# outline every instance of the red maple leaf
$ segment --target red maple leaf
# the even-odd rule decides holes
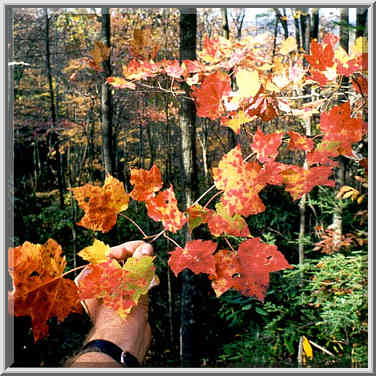
[[[221,296],[223,293],[236,286],[236,279],[239,273],[239,268],[240,268],[238,259],[237,254],[232,251],[228,250],[220,250],[214,254],[216,265],[216,270],[215,274],[209,275],[209,279],[212,280],[212,287],[215,292],[217,297]]]
[[[203,117],[207,117],[213,120],[219,118],[224,111],[222,103],[222,98],[230,93],[231,89],[231,83],[230,78],[225,72],[218,71],[206,77],[200,87],[192,86],[192,96],[195,100],[198,116]]]
[[[314,141],[296,132],[292,131],[289,132],[288,132],[290,139],[290,141],[288,147],[291,150],[295,150],[293,149],[309,152],[314,148]]]
[[[284,171],[287,167],[288,169],[288,165],[278,162],[271,160],[273,161],[268,161],[264,163],[262,168],[259,173],[259,175],[257,179],[260,183],[264,184],[277,185],[282,185],[283,183],[282,171]]]
[[[352,145],[362,139],[364,121],[360,118],[352,118],[351,113],[350,102],[348,101],[344,103],[334,107],[327,113],[325,112],[321,114],[320,121],[320,128],[324,134],[323,141],[339,143],[338,150],[341,155],[352,155]]]
[[[250,234],[248,226],[245,220],[238,214],[231,216],[226,208],[219,202],[216,206],[216,211],[210,211],[210,214],[208,216],[208,226],[211,234],[215,236],[219,236],[223,234],[236,236],[241,237],[248,237]]]
[[[241,243],[238,250],[239,267],[240,277],[236,279],[235,288],[244,295],[249,296],[253,296],[262,301],[264,300],[269,282],[269,273],[288,268],[292,268],[287,261],[282,253],[278,250],[276,246],[264,243],[258,238],[251,239]]]
[[[164,227],[164,229],[175,233],[183,227],[187,220],[185,216],[178,208],[173,188],[171,185],[167,190],[159,192],[155,197],[151,197],[146,203],[147,208],[149,217],[156,221],[161,221]]]
[[[284,184],[286,184],[286,189],[291,195],[294,200],[301,198],[304,194],[308,193],[316,186],[321,185],[333,187],[335,184],[334,180],[329,180],[329,177],[332,173],[332,166],[319,166],[308,169],[301,167],[293,165],[287,168],[282,172],[283,180]]]
[[[314,150],[310,152],[308,152],[306,157],[308,165],[311,166],[315,164],[325,165],[329,165],[333,167],[337,167],[338,163],[332,160],[339,155],[338,146],[339,144],[336,142],[329,142],[325,141],[318,144]]]
[[[149,170],[139,169],[131,169],[131,175],[130,182],[134,187],[130,195],[134,200],[142,201],[146,201],[150,198],[154,196],[155,192],[158,192],[162,188],[163,184],[161,175],[160,171],[156,165],[152,165],[154,166]]]
[[[242,156],[240,145],[238,145],[225,155],[219,163],[218,168],[213,168],[213,176],[216,188],[225,191],[221,197],[221,202],[227,209],[230,215],[239,214],[245,217],[252,214],[257,214],[264,211],[265,207],[258,194],[265,186],[265,183],[257,179],[262,166],[255,162],[244,162]]]
[[[352,85],[355,91],[365,97],[368,97],[368,79],[363,76],[364,75],[358,74],[356,75],[354,75],[351,80],[352,81]]]
[[[85,269],[83,278],[80,279],[79,286],[79,292],[81,300],[93,298],[103,299],[103,304],[111,308],[119,314],[122,319],[126,318],[131,309],[138,303],[140,297],[148,292],[154,275],[155,268],[153,265],[153,257],[149,256],[144,256],[139,259],[131,257],[127,259],[126,263],[122,266],[114,259],[110,259],[105,262],[97,264],[91,264]]]
[[[184,77],[185,71],[186,71],[185,66],[181,66],[178,60],[165,60],[163,66],[164,70],[169,77],[171,77],[175,79],[181,79],[183,75]]]
[[[177,247],[173,252],[169,252],[170,256],[168,263],[176,277],[183,269],[187,268],[196,274],[202,273],[211,274],[216,274],[216,267],[215,269],[216,262],[213,254],[216,249],[217,244],[212,241],[193,240],[186,243],[184,249]]]
[[[269,121],[273,119],[279,115],[279,107],[278,100],[276,97],[275,93],[271,94],[265,92],[262,87],[259,92],[253,100],[250,105],[246,110],[247,114],[252,117],[253,116],[257,116],[261,118],[265,122]]]
[[[278,153],[278,149],[281,143],[283,134],[279,133],[265,134],[258,128],[253,138],[253,143],[252,141],[251,147],[254,152],[257,152],[257,156],[258,160],[262,163],[274,160]]]
[[[318,42],[312,39],[310,51],[312,54],[304,56],[311,66],[313,70],[325,71],[325,69],[334,65],[334,53],[333,46],[329,43],[325,45]]]

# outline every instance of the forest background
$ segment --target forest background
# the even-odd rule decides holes
[[[95,8],[65,9],[9,8],[9,81],[11,85],[12,107],[13,172],[10,195],[14,227],[8,245],[13,248],[28,242],[42,244],[52,238],[62,246],[67,261],[66,270],[76,269],[85,263],[77,254],[98,239],[111,246],[166,231],[166,222],[152,218],[147,203],[134,199],[109,232],[78,225],[84,213],[75,188],[89,184],[102,187],[108,174],[121,181],[127,193],[131,193],[136,181],[131,172],[158,168],[165,188],[173,187],[180,210],[184,211],[215,183],[219,193],[206,195],[203,203],[189,218],[189,227],[152,238],[156,254],[154,262],[160,283],[150,291],[150,318],[154,339],[145,361],[145,367],[368,367],[367,243],[368,239],[368,145],[366,132],[344,152],[332,156],[335,161],[332,179],[322,178],[298,193],[287,176],[283,183],[291,190],[270,183],[258,193],[266,209],[242,217],[225,212],[218,199],[221,192],[215,173],[226,156],[240,144],[243,155],[265,164],[276,149],[256,145],[257,136],[265,146],[270,140],[267,135],[281,134],[277,161],[307,169],[308,140],[317,144],[324,131],[320,128],[321,114],[348,101],[351,105],[351,118],[367,121],[368,78],[365,66],[351,70],[352,58],[365,55],[367,48],[367,8],[291,8],[202,8],[185,12],[171,8]],[[232,249],[255,237],[268,245],[275,245],[292,267],[270,274],[269,288],[260,299],[261,291],[247,297],[235,288],[219,294],[206,276],[186,270],[177,276],[168,253],[192,239],[216,240],[222,249]],[[14,319],[14,367],[58,367],[79,349],[91,325],[86,314],[71,313],[63,322],[49,317],[49,335],[36,341],[30,317],[23,315]],[[225,83],[222,73],[228,75],[232,93],[242,88],[250,98],[262,98],[241,119],[231,111],[230,100],[208,99],[225,92],[217,86]],[[329,45],[327,34],[337,37],[334,76],[313,76],[315,44]],[[234,57],[229,51],[239,51],[240,60],[249,44],[261,63],[244,80],[252,82],[252,87],[243,87],[239,66],[220,65]],[[212,71],[195,67],[186,75],[179,60],[197,60]],[[209,226],[205,227],[205,210],[215,210]],[[292,140],[299,132],[303,146],[291,148]],[[159,63],[164,73],[156,72],[152,63]],[[191,49],[181,50],[185,42]]]

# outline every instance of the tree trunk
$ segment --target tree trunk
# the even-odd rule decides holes
[[[340,45],[347,53],[349,49],[349,17],[348,8],[341,8],[340,13]],[[333,243],[335,248],[340,243],[342,236],[342,209],[338,206],[333,214],[333,219],[332,228],[334,232],[334,236]],[[336,193],[345,183],[346,158],[340,156],[338,159],[339,165],[336,172],[335,182]],[[347,77],[343,77],[342,80],[343,89],[340,90],[345,92],[348,85],[349,81]],[[348,96],[344,95],[343,97],[345,101]]]
[[[295,31],[295,35],[297,43],[297,47],[298,51],[300,51],[301,45],[301,41],[300,34],[301,36],[300,28],[300,24],[299,20],[300,18],[298,15],[298,9],[296,8],[293,15],[294,19]]]
[[[228,20],[228,15],[227,8],[221,8],[222,18],[222,27],[224,31],[224,35],[226,39],[229,39],[230,37],[230,32]]]
[[[50,103],[51,115],[52,119],[53,131],[51,137],[51,141],[53,145],[55,151],[56,165],[56,169],[60,201],[60,206],[63,210],[64,206],[64,189],[62,177],[61,164],[61,159],[59,147],[59,141],[57,131],[57,117],[56,112],[54,91],[53,84],[51,64],[50,43],[49,39],[50,31],[50,21],[48,15],[48,10],[46,7],[44,10],[46,27],[45,28],[46,58],[46,62],[48,81],[49,87]]]
[[[114,173],[113,169],[114,165],[115,146],[113,140],[113,121],[112,116],[113,112],[112,93],[110,87],[106,82],[106,78],[112,75],[110,56],[103,61],[104,77],[101,87],[101,101],[102,123],[102,132],[103,154],[105,169],[105,173],[113,175]],[[101,42],[110,48],[111,46],[111,29],[110,8],[102,8],[102,12],[101,21],[102,25],[101,30]]]
[[[301,26],[301,36],[302,46],[306,53],[310,52],[309,51],[310,45],[310,19],[308,11],[310,9],[306,8],[300,8],[301,12],[300,20]]]
[[[314,39],[318,40],[319,38],[319,8],[312,8],[311,14],[312,18],[311,25],[312,23],[311,32],[311,40]]]
[[[180,106],[180,110],[179,123],[182,140],[182,154],[183,176],[184,198],[184,210],[193,203],[197,190],[196,146],[195,142],[196,138],[196,129],[195,125],[196,115],[195,106],[192,100],[182,98]],[[195,317],[194,300],[196,292],[194,274],[186,268],[181,274],[182,287],[181,298],[180,350],[181,365],[184,367],[191,367],[196,366],[194,349],[195,347],[195,328],[197,324],[197,318]],[[187,59],[196,60],[196,55],[197,12],[196,8],[182,8],[180,11],[180,60],[185,60]],[[191,240],[191,235],[187,226],[185,229],[185,242]],[[181,84],[188,94],[190,89],[186,83]]]
[[[367,19],[368,9],[366,8],[357,8],[356,13],[356,38],[367,35]]]
[[[285,12],[283,16],[278,8],[273,8],[276,14],[277,22],[279,21],[281,24],[284,31],[284,38],[287,39],[289,35],[288,28],[287,18]]]

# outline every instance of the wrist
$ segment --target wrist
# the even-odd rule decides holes
[[[140,350],[136,340],[121,331],[117,330],[116,332],[110,331],[107,329],[96,329],[87,337],[86,343],[95,340],[106,340],[111,342],[118,346],[122,351],[127,352],[136,357],[140,364],[143,360],[143,355]]]

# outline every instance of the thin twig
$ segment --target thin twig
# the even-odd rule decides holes
[[[215,184],[214,184],[202,194],[191,206],[191,207],[199,203],[200,200],[204,197],[211,191],[216,188]]]
[[[149,236],[150,239],[150,237],[153,239],[148,243],[152,243],[157,240],[160,236],[164,234],[166,230],[162,230],[161,232],[155,235],[151,236]]]
[[[180,246],[175,240],[171,238],[170,238],[164,231],[163,236],[179,248],[183,249],[184,248]]]
[[[308,340],[310,344],[311,344],[315,347],[317,347],[317,348],[331,356],[335,357],[335,355],[329,351],[322,347],[310,340]]]
[[[229,246],[231,249],[231,250],[235,252],[235,251],[231,244],[227,238],[224,238],[226,242]]]
[[[141,232],[144,237],[144,238],[148,238],[149,237],[141,228],[135,221],[126,215],[122,213],[120,213],[120,217],[121,216],[128,220],[133,224],[135,225],[137,229]]]
[[[214,198],[223,193],[223,191],[218,191],[220,192],[215,193],[207,202],[204,207],[205,208],[207,208],[210,203],[214,200]]]

